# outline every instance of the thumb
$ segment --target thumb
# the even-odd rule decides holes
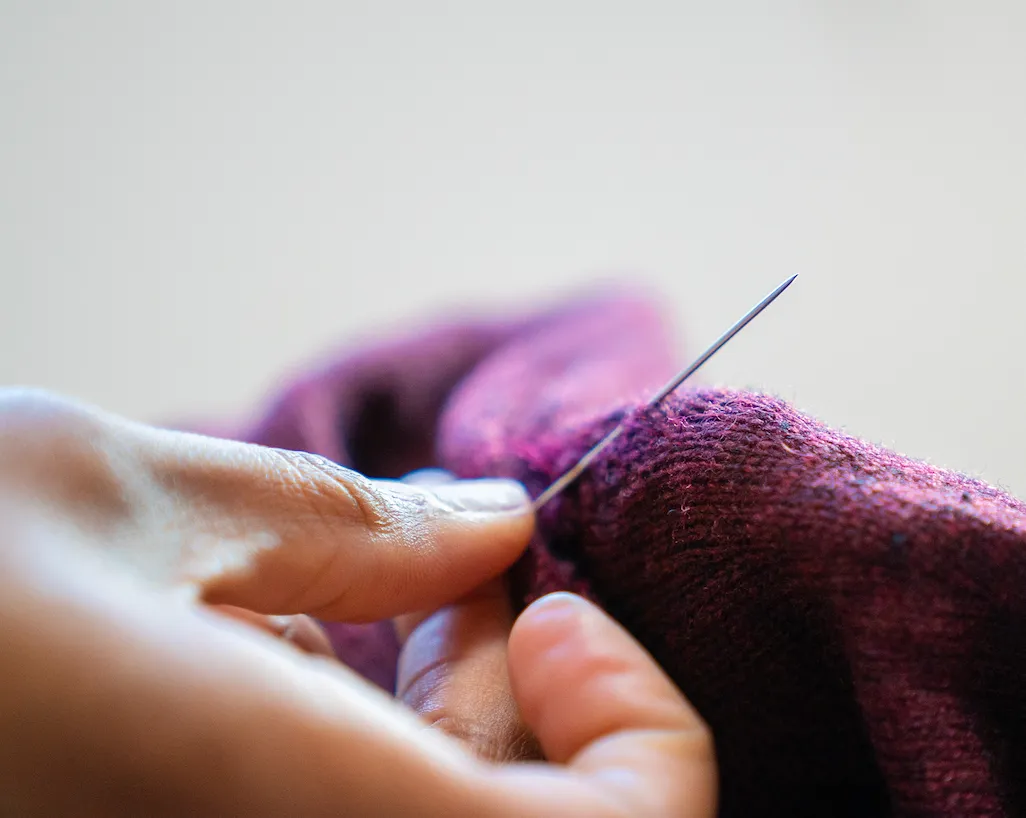
[[[510,480],[467,480],[427,486],[371,479],[319,456],[121,423],[119,442],[133,441],[136,456],[163,498],[161,530],[175,530],[179,542],[194,544],[181,555],[181,579],[200,588],[206,601],[275,614],[307,613],[326,620],[374,621],[414,610],[434,609],[464,595],[507,569],[527,546],[535,521],[523,486]]]
[[[526,609],[515,624],[509,642],[508,662],[512,689],[526,724],[533,730],[549,762],[566,766],[573,775],[548,780],[550,787],[535,787],[538,814],[553,814],[557,806],[574,815],[666,815],[713,818],[717,800],[717,777],[713,740],[705,723],[639,644],[607,615],[580,597],[563,592],[541,598]],[[526,797],[522,771],[507,772],[513,790]]]
[[[217,573],[202,583],[205,600],[276,613],[307,613],[324,620],[374,621],[415,610],[434,609],[457,599],[506,570],[522,552],[534,530],[528,495],[518,483],[502,480],[467,480],[431,487],[407,485],[389,480],[372,480],[319,458],[290,458],[292,476],[284,479],[281,493],[256,511],[256,524],[273,534],[267,546],[236,565],[217,562]],[[277,490],[272,477],[269,486],[272,493]]]
[[[146,426],[44,393],[0,393],[0,478],[32,497],[31,505],[48,522],[72,520],[81,533],[93,533],[90,543],[118,557],[155,583],[183,586],[206,601],[271,614],[309,613],[324,619],[376,620],[415,610],[433,609],[462,596],[506,570],[526,546],[533,529],[533,514],[524,487],[511,481],[463,481],[430,488],[368,478],[321,457]]]

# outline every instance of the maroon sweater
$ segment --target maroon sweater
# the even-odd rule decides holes
[[[1026,504],[974,479],[919,463],[828,428],[771,396],[710,389],[681,389],[657,410],[635,413],[647,394],[679,366],[652,306],[636,301],[607,298],[520,321],[454,325],[355,353],[294,383],[243,439],[323,454],[373,476],[395,477],[415,468],[440,465],[465,477],[497,475],[516,477],[537,493],[619,420],[629,415],[628,430],[566,493],[541,511],[537,537],[512,574],[517,605],[555,589],[576,589],[600,603],[645,645],[711,724],[721,766],[721,813],[726,816],[1026,816]],[[396,644],[389,625],[331,627],[341,659],[386,688],[393,683]]]

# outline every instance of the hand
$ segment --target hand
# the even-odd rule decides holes
[[[368,479],[316,457],[149,428],[36,393],[0,393],[0,778],[0,815],[435,815],[526,816],[713,815],[716,765],[705,725],[640,647],[617,625],[584,601],[566,594],[549,595],[521,614],[507,640],[501,615],[463,645],[430,638],[431,633],[463,638],[475,635],[465,615],[480,598],[501,614],[504,597],[483,592],[522,552],[534,525],[522,488],[503,481],[463,481],[429,488]],[[421,624],[402,658],[405,690],[441,690],[444,707],[461,707],[416,656],[417,644],[437,670],[466,657],[486,657],[490,675],[499,656],[509,667],[496,683],[543,749],[548,764],[489,764],[332,660],[313,622],[295,615],[363,622],[441,608]],[[289,631],[305,653],[273,636]]]

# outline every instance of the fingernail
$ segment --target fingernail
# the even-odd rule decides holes
[[[457,479],[454,474],[446,470],[433,468],[426,468],[411,472],[402,478],[402,482],[413,485],[431,486],[453,482]]]
[[[479,480],[466,480],[431,486],[430,491],[455,512],[503,512],[526,511],[530,504],[530,500],[523,486],[515,481],[496,479],[483,479]]]
[[[555,591],[547,594],[539,598],[532,603],[532,607],[546,607],[560,605],[571,605],[575,607],[587,606],[587,602],[580,595],[567,591]]]
[[[576,616],[584,613],[587,608],[591,607],[588,602],[579,595],[564,591],[558,591],[543,596],[531,603],[528,607],[532,615],[555,616]]]
[[[597,609],[583,598],[573,593],[561,591],[548,594],[534,601],[522,613],[518,621],[518,627],[538,630],[547,634],[547,639],[561,642],[572,641],[579,649],[587,644],[586,634],[601,624],[602,617],[595,617]]]

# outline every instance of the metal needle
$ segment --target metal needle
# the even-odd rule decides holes
[[[688,379],[791,285],[797,277],[797,274],[784,282],[768,295],[727,331],[697,359],[676,375],[649,400],[644,408],[652,407],[658,404]],[[622,432],[625,427],[626,418],[595,445],[572,467],[549,486],[533,501],[532,506],[536,512],[540,509],[572,483]]]

